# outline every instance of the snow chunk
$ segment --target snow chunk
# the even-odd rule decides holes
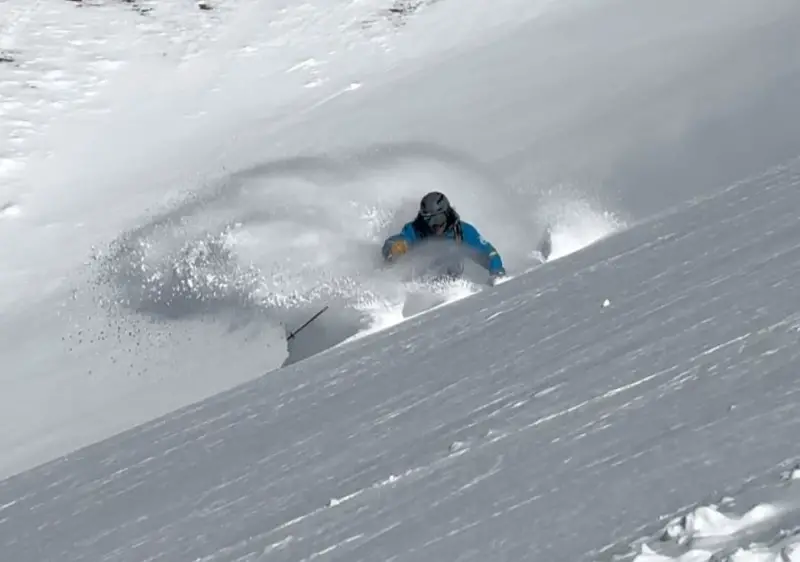
[[[783,480],[800,480],[800,465],[796,465],[792,470],[784,472],[781,476]]]
[[[9,202],[0,205],[0,218],[3,218],[17,216],[20,214],[20,208],[16,204]]]
[[[681,518],[671,521],[665,532],[665,536],[675,540],[681,545],[700,538],[721,537],[733,535],[744,532],[749,528],[762,524],[780,516],[781,510],[773,505],[765,504],[759,504],[742,516],[728,515],[722,513],[714,506],[700,506],[692,512]]]
[[[634,562],[734,562],[800,562],[800,528],[789,531],[780,529],[785,522],[784,517],[795,510],[796,505],[790,500],[774,503],[759,503],[742,515],[723,513],[717,505],[700,506],[681,517],[674,518],[667,524],[661,537],[662,546],[642,544],[639,554],[633,558]],[[722,505],[732,504],[732,498],[724,498]]]

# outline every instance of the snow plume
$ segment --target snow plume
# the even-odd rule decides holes
[[[420,281],[405,268],[386,269],[380,257],[380,246],[387,235],[396,231],[416,213],[418,199],[434,188],[448,193],[459,211],[512,256],[511,261],[520,266],[531,265],[515,258],[515,254],[529,253],[538,241],[522,234],[543,229],[515,209],[513,197],[498,197],[504,187],[490,172],[465,155],[423,144],[396,144],[338,157],[305,156],[258,164],[225,177],[119,236],[98,258],[104,303],[117,317],[133,315],[157,322],[213,322],[233,331],[244,326],[264,324],[292,331],[325,305],[330,308],[290,344],[288,362],[293,362],[328,348],[365,330],[371,332],[432,307],[474,293],[487,276],[478,266],[467,270],[467,280],[440,285]],[[573,226],[558,223],[556,232],[561,235]]]
[[[552,241],[552,260],[564,257],[628,227],[627,220],[577,190],[564,190],[555,188],[545,190],[535,210],[534,215],[538,224],[547,224],[550,230]]]
[[[239,326],[253,322],[284,326],[287,333],[324,304],[331,304],[333,309],[316,324],[326,324],[334,317],[336,326],[327,326],[332,337],[314,348],[328,347],[359,330],[363,319],[351,305],[369,295],[369,289],[358,278],[368,269],[371,253],[369,219],[361,218],[369,212],[362,205],[330,196],[316,176],[322,173],[321,163],[295,161],[273,169],[264,166],[233,177],[206,194],[194,196],[117,239],[102,260],[101,280],[113,289],[112,302],[127,314],[132,313],[159,321],[190,321],[198,319]],[[282,195],[289,191],[293,198]]]

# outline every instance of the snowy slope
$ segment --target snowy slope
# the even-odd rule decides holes
[[[422,7],[398,24],[382,16],[383,2],[296,4],[221,1],[214,11],[195,11],[193,4],[148,3],[154,10],[146,17],[125,5],[98,1],[89,6],[8,0],[3,5],[2,47],[16,62],[0,64],[6,141],[0,236],[14,242],[0,244],[0,354],[2,358],[0,405],[0,474],[11,474],[324,349],[366,328],[394,323],[407,290],[375,273],[374,260],[381,237],[409,216],[421,192],[445,188],[463,213],[499,247],[513,272],[525,271],[545,222],[556,222],[556,253],[566,254],[649,215],[800,153],[798,120],[789,119],[799,98],[796,3],[776,0],[767,5],[716,0],[697,8],[692,2],[549,2],[437,3]],[[284,335],[325,304],[334,306],[288,351]]]
[[[149,16],[111,2],[88,6],[5,0],[0,48],[11,63],[0,63],[3,126],[0,306],[0,475],[13,474],[247,381],[256,380],[145,426],[0,483],[0,546],[14,560],[432,559],[605,558],[643,554],[698,557],[796,529],[794,487],[777,478],[796,462],[794,274],[800,121],[793,119],[800,96],[800,11],[794,2],[676,1],[431,3],[397,20],[382,2],[221,2],[209,13],[187,4],[152,3]],[[407,218],[421,193],[445,188],[462,213],[499,246],[515,274],[536,265],[531,254],[546,223],[555,224],[556,261],[508,283],[391,327],[408,288],[375,270],[374,257],[383,235]],[[669,526],[680,545],[656,540],[666,520],[726,494],[723,511],[743,514],[758,501],[784,509],[762,523],[759,512],[724,526],[711,508],[691,512],[702,525]],[[302,349],[287,349],[285,333],[325,303],[334,306],[302,336]],[[385,328],[290,367],[257,377],[376,325]],[[703,527],[723,536],[710,546],[702,542]]]
[[[796,310],[800,228],[794,212],[800,202],[800,161],[795,161],[661,218],[641,225],[496,288],[322,354],[0,484],[0,535],[4,554],[14,560],[519,560],[530,559],[609,560],[615,555],[635,555],[642,540],[652,536],[643,556],[677,556],[688,547],[693,560],[706,560],[709,552],[748,546],[753,539],[796,553],[788,535],[800,525],[798,484],[780,477],[798,461],[798,314]],[[676,545],[656,540],[667,520],[688,516],[667,526]],[[734,519],[760,503],[765,504],[741,521]],[[722,536],[701,542],[709,530]],[[708,503],[735,517],[727,520]]]

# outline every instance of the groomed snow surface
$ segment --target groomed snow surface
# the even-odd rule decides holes
[[[798,409],[800,209],[800,8],[795,1],[583,0],[294,1],[218,0],[201,10],[195,2],[2,0],[0,12],[0,479],[0,559],[16,561],[493,560],[800,561],[800,415]],[[412,217],[419,197],[433,188],[447,192],[460,212],[500,248],[513,278],[493,288],[477,267],[462,282],[439,286],[408,279],[403,268],[384,269],[377,258],[382,238]],[[546,228],[552,229],[554,255],[543,265],[535,251]],[[328,310],[290,342],[286,334],[325,306]]]

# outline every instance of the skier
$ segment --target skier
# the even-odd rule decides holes
[[[447,197],[442,192],[430,192],[422,198],[417,216],[413,221],[405,224],[400,233],[390,236],[384,243],[382,250],[383,257],[388,262],[392,262],[418,244],[430,238],[452,240],[468,247],[470,258],[489,272],[491,285],[500,277],[506,276],[502,259],[492,244],[485,240],[474,226],[462,220],[456,211],[450,204]]]

